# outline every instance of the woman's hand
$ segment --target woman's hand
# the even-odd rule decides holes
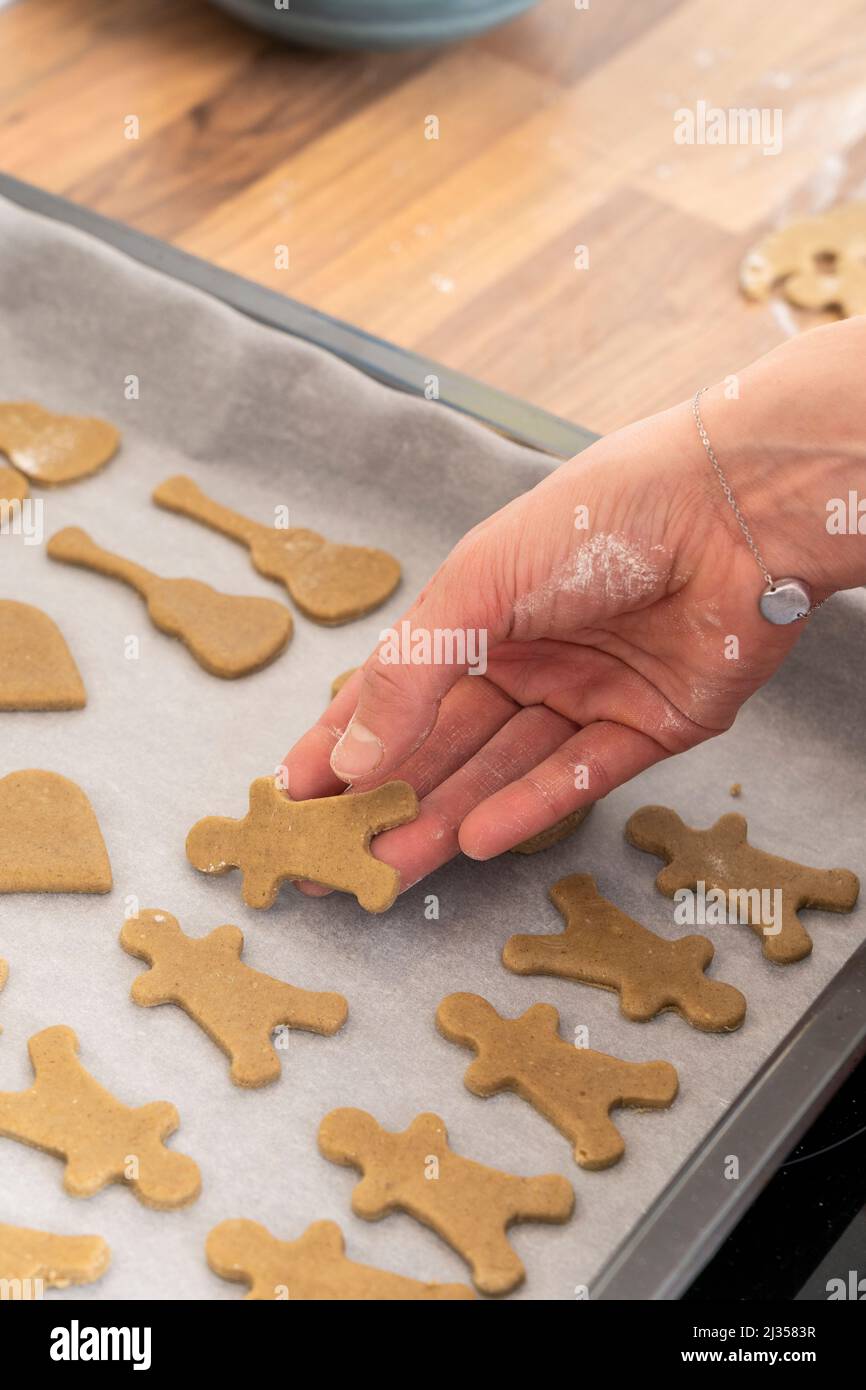
[[[413,633],[462,632],[488,644],[485,674],[466,674],[466,666],[394,664],[375,651],[286,758],[288,793],[296,799],[335,794],[348,783],[361,791],[399,776],[414,785],[422,802],[419,819],[376,838],[375,854],[398,869],[405,889],[460,851],[479,860],[497,855],[665,758],[728,729],[744,701],[767,680],[802,633],[804,623],[775,628],[761,617],[756,603],[764,582],[698,440],[690,402],[610,435],[466,535],[404,616]],[[806,578],[817,602],[837,588],[866,580],[865,541],[833,549],[826,527],[826,501],[858,477],[866,492],[866,430],[859,387],[849,403],[840,374],[862,381],[866,341],[865,321],[854,320],[802,336],[702,397],[702,413],[712,442],[772,573]]]

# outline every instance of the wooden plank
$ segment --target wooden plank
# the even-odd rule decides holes
[[[510,24],[458,47],[383,55],[316,53],[275,44],[199,0],[19,0],[0,10],[0,157],[6,169],[299,298],[600,430],[659,407],[777,341],[797,320],[742,301],[737,288],[738,261],[751,240],[782,217],[863,190],[866,177],[866,0],[777,0],[769,7],[746,0],[594,0],[582,11],[570,0],[546,0]],[[673,112],[700,100],[719,106],[781,107],[784,149],[771,157],[752,147],[675,144]],[[140,118],[141,139],[124,140],[123,117]],[[590,269],[575,269],[575,246],[589,248]],[[438,116],[440,139],[424,140],[424,121]],[[288,246],[288,269],[275,253]]]
[[[592,422],[603,433],[690,396],[698,386],[717,379],[773,346],[780,338],[778,325],[766,306],[747,305],[731,295],[744,246],[710,224],[686,217],[636,190],[623,189],[526,258],[509,279],[513,292],[506,306],[496,286],[444,320],[416,346],[438,358],[450,343],[459,343],[462,368],[483,380],[495,379],[508,391],[520,384],[532,399],[557,413]],[[576,269],[574,247],[586,244],[590,259],[586,269]],[[658,247],[666,245],[669,251],[663,261]]]
[[[477,153],[545,104],[544,83],[499,59],[458,48],[330,132],[317,139],[236,198],[225,201],[213,214],[193,226],[183,240],[186,249],[232,267],[255,265],[254,277],[294,295],[307,277],[327,276],[341,255],[352,257],[354,248],[375,237],[407,208],[434,198],[451,176],[476,159]],[[274,245],[287,243],[290,255],[289,274],[274,265]],[[427,117],[439,120],[439,138],[425,138]],[[380,286],[386,266],[380,262],[370,267]],[[478,101],[479,83],[486,94],[483,104]],[[354,273],[348,266],[340,274],[343,279]],[[316,307],[328,308],[324,297]]]
[[[193,224],[204,224],[209,216],[250,193],[249,217],[254,218],[256,185],[327,132],[338,129],[390,89],[433,62],[429,54],[417,51],[397,56],[384,73],[375,54],[318,54],[285,47],[267,46],[250,54],[248,60],[213,90],[146,139],[71,183],[67,191],[75,200],[169,240],[177,240]],[[274,182],[277,206],[281,205],[286,181],[279,173]]]
[[[124,154],[134,154],[137,147],[232,77],[261,45],[261,39],[223,21],[219,14],[201,24],[201,9],[182,0],[176,5],[149,4],[153,27],[127,28],[135,6],[128,0],[118,0],[117,15],[100,7],[88,19],[81,14],[80,0],[75,0],[78,41],[68,54],[55,54],[27,95],[0,84],[0,132],[4,171],[58,192],[69,192],[78,180]],[[41,7],[26,0],[0,15],[0,72],[15,73],[20,55],[27,55],[20,31],[28,32],[28,10]],[[139,119],[139,139],[126,138],[124,121],[130,115]],[[63,6],[54,2],[54,20],[60,33],[64,28]]]

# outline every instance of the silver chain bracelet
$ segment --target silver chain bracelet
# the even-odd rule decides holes
[[[762,616],[773,625],[787,625],[811,615],[822,603],[813,604],[810,588],[804,580],[793,577],[774,579],[769,572],[712,447],[701,417],[699,402],[702,395],[709,387],[704,386],[697,391],[693,400],[693,412],[699,436],[724,493],[765,582],[766,586],[759,597],[758,604]]]

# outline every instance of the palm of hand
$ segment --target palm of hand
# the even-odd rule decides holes
[[[695,488],[638,431],[626,431],[631,452],[628,486],[611,486],[611,440],[605,441],[470,533],[407,615],[415,628],[441,615],[444,627],[477,626],[489,636],[485,674],[463,675],[443,694],[432,730],[408,744],[406,756],[359,784],[363,789],[398,776],[414,784],[423,804],[417,821],[377,837],[376,854],[399,870],[406,888],[461,850],[478,859],[498,854],[671,754],[685,750],[730,727],[742,703],[771,675],[799,635],[799,627],[771,628],[756,609],[761,580],[752,558],[703,476]],[[326,761],[356,706],[362,679],[359,672],[287,759],[292,796],[330,795],[341,788]],[[585,536],[574,529],[575,496],[596,524]],[[395,714],[404,695],[395,688]]]

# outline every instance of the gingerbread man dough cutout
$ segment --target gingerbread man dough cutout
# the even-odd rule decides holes
[[[464,1075],[464,1083],[472,1093],[487,1098],[505,1090],[513,1091],[542,1114],[573,1143],[576,1163],[587,1169],[604,1169],[621,1159],[626,1145],[608,1114],[613,1107],[668,1108],[678,1094],[677,1070],[667,1061],[632,1063],[565,1042],[559,1035],[559,1014],[551,1004],[535,1004],[517,1019],[502,1018],[488,1001],[475,994],[459,993],[444,998],[437,1011],[436,1023],[445,1038],[476,1050],[477,1056]]]
[[[39,1298],[33,1284],[56,1288],[65,1288],[72,1284],[93,1283],[104,1273],[110,1261],[110,1252],[107,1243],[99,1236],[64,1236],[0,1223],[0,1280],[14,1282],[21,1288],[23,1297]]]
[[[60,1025],[45,1029],[31,1038],[28,1048],[36,1079],[29,1091],[0,1093],[0,1136],[14,1139],[66,1159],[64,1187],[71,1196],[91,1197],[111,1182],[125,1181],[144,1204],[161,1210],[184,1206],[199,1195],[200,1177],[197,1165],[187,1155],[167,1149],[162,1141],[180,1125],[176,1108],[168,1102],[157,1102],[134,1108],[126,1106],[94,1080],[79,1062],[77,1037],[71,1028]]]
[[[344,1237],[338,1225],[331,1221],[316,1221],[295,1241],[283,1241],[274,1237],[264,1226],[250,1220],[236,1219],[222,1222],[210,1232],[205,1250],[210,1268],[222,1278],[250,1285],[247,1300],[334,1301],[450,1301],[475,1299],[470,1288],[462,1284],[427,1283],[354,1262],[346,1257]]]
[[[302,528],[279,529],[259,523],[210,499],[190,478],[181,475],[168,479],[154,491],[153,500],[162,507],[198,521],[248,547],[253,565],[260,573],[283,584],[292,599],[306,616],[324,625],[338,625],[364,615],[382,604],[398,585],[401,573],[400,564],[389,553],[368,547],[334,544],[316,532]]]
[[[730,1031],[739,1027],[745,1017],[746,1001],[742,993],[729,984],[707,978],[703,972],[714,958],[713,944],[704,936],[692,935],[674,940],[664,939],[627,915],[599,893],[592,875],[574,874],[557,881],[548,894],[566,921],[565,931],[549,935],[515,935],[507,942],[501,958],[508,969],[523,975],[547,974],[619,991],[622,1014],[633,1021],[647,1021],[664,1010],[674,1009],[691,1024],[705,1031]]]
[[[0,450],[19,471],[41,485],[53,485],[72,482],[98,471],[114,456],[121,437],[115,427],[100,418],[56,414],[33,402],[0,403]]]
[[[741,814],[727,813],[706,831],[689,828],[673,810],[659,806],[645,806],[633,814],[626,825],[626,838],[636,847],[665,859],[667,866],[658,873],[655,886],[668,897],[704,882],[706,889],[736,895],[736,916],[763,937],[763,955],[775,964],[793,963],[809,955],[814,944],[798,916],[799,909],[810,908],[839,912],[852,911],[859,893],[859,879],[847,869],[814,869],[756,849],[747,843],[747,821]],[[781,893],[781,921],[768,923],[764,904],[772,905],[775,889]]]
[[[345,1023],[349,1006],[340,994],[303,990],[253,969],[240,961],[245,938],[238,927],[225,924],[199,940],[186,935],[172,914],[148,909],[125,922],[119,939],[127,952],[150,962],[152,968],[134,981],[131,992],[134,1002],[145,1007],[168,1003],[178,1004],[231,1059],[230,1079],[239,1086],[259,1087],[280,1076],[280,1062],[272,1034],[281,1025],[327,1035],[335,1034]]]
[[[347,1108],[330,1111],[319,1128],[319,1146],[325,1157],[340,1165],[355,1167],[364,1175],[353,1191],[352,1212],[366,1220],[375,1220],[400,1209],[439,1234],[469,1265],[475,1285],[483,1294],[507,1294],[524,1279],[525,1269],[506,1237],[508,1226],[520,1221],[565,1222],[572,1213],[575,1198],[570,1184],[559,1174],[525,1178],[495,1170],[452,1152],[443,1120],[433,1113],[419,1114],[405,1131],[396,1133],[382,1129],[373,1116],[359,1109]]]
[[[203,873],[222,874],[231,868],[240,868],[243,876],[243,899],[250,908],[272,907],[283,881],[305,879],[354,895],[362,908],[375,913],[386,911],[394,902],[400,886],[399,872],[372,856],[369,843],[378,833],[417,818],[419,808],[416,793],[410,785],[401,781],[390,782],[371,791],[293,802],[279,790],[271,777],[261,777],[250,785],[248,815],[242,820],[211,816],[200,821],[190,830],[185,847],[190,862]]]

